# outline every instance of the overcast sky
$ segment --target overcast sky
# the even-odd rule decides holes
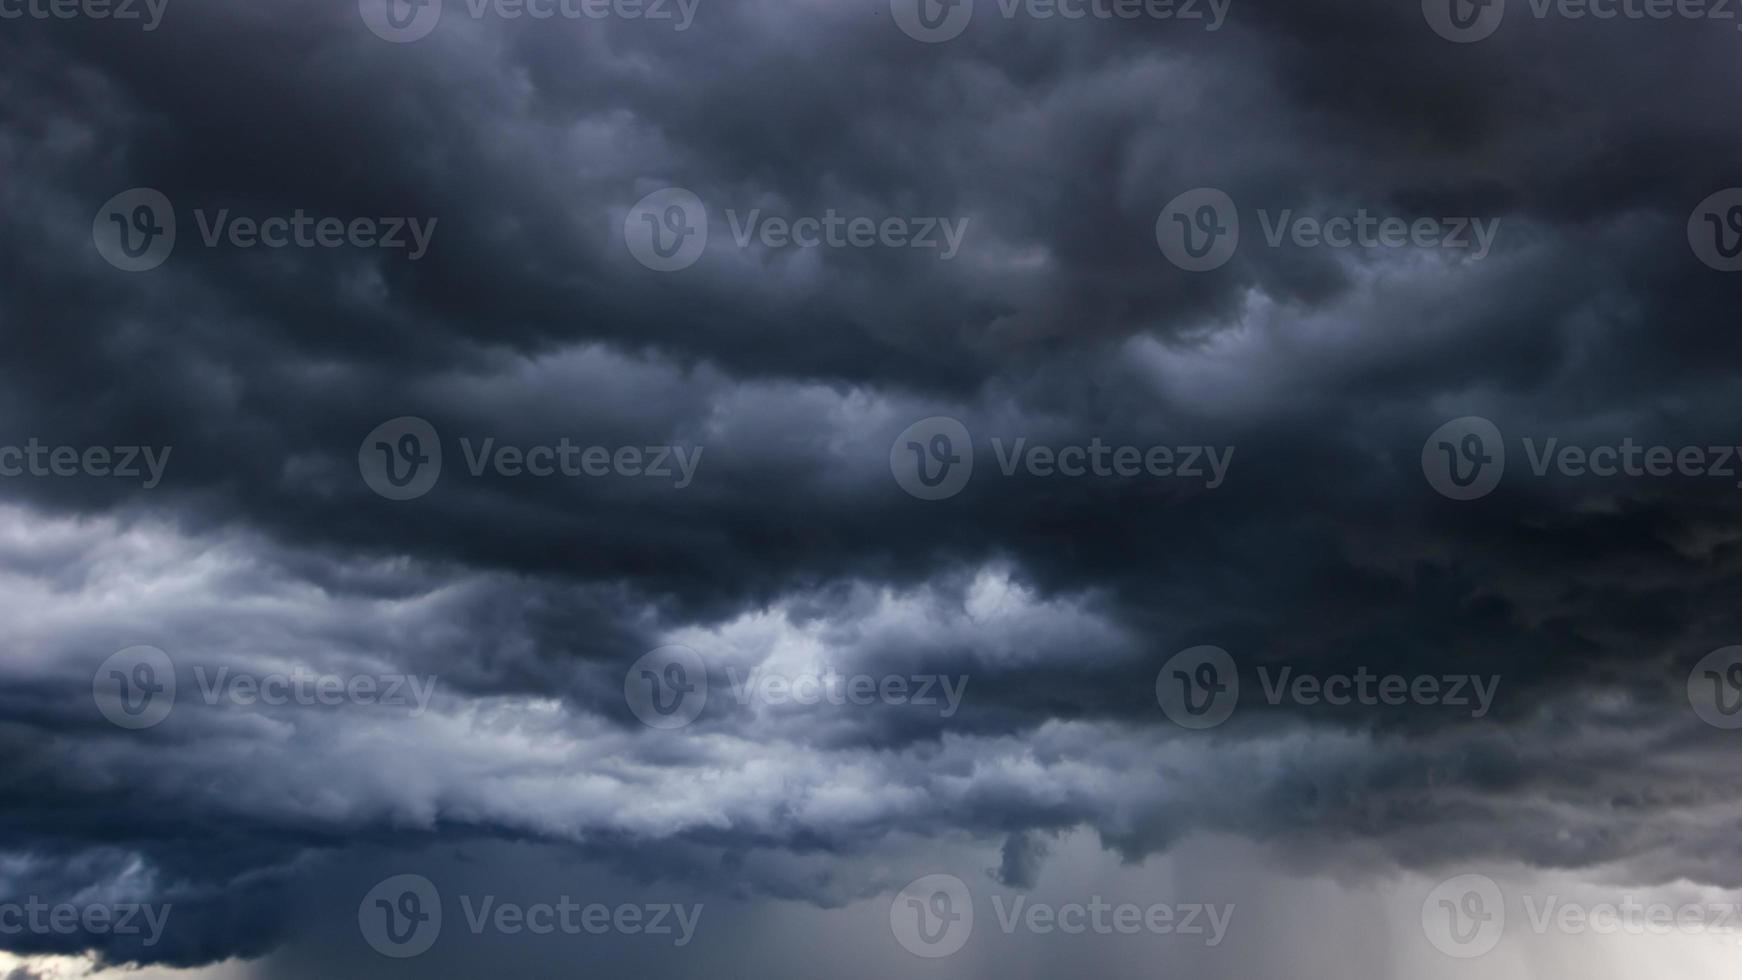
[[[0,948],[0,977],[34,980],[143,968],[140,978],[848,976],[1348,978],[1732,976],[1742,951],[1742,448],[1741,33],[1723,7],[1495,0],[429,0],[0,0]]]

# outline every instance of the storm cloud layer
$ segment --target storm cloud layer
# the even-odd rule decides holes
[[[534,879],[545,853],[581,863],[617,892],[712,895],[801,917],[889,895],[956,854],[1005,890],[1032,889],[1061,853],[1141,864],[1208,833],[1264,849],[1277,871],[1346,880],[1493,863],[1651,886],[1742,888],[1734,740],[1696,695],[1740,658],[1702,659],[1742,640],[1736,597],[1742,554],[1742,381],[1731,244],[1742,237],[1742,186],[1741,35],[1719,16],[1574,17],[1515,0],[1486,37],[1451,40],[1433,2],[1237,0],[1170,16],[1040,16],[1032,4],[874,0],[808,0],[588,5],[589,15],[509,16],[520,4],[168,1],[156,22],[30,13],[0,22],[0,447],[0,730],[0,900],[174,904],[160,942],[81,927],[0,934],[0,950],[188,967],[291,950],[272,975],[320,975],[319,936],[360,947],[351,911],[375,879],[404,864],[474,875],[474,850]],[[125,680],[174,678],[173,711],[133,728],[103,712],[111,664]],[[1223,720],[1193,728],[1167,708],[1179,683],[1235,677]],[[618,968],[680,977],[705,967],[628,951]],[[411,488],[390,477],[439,444],[440,476]],[[1169,242],[1221,241],[1238,243],[1199,272]],[[1476,494],[1461,475],[1500,444],[1504,475]],[[665,682],[691,685],[690,717],[661,728]],[[1205,645],[1227,652],[1235,674],[1197,672]],[[930,14],[966,11],[965,28],[927,37]],[[136,668],[138,647],[162,651],[168,673]]]

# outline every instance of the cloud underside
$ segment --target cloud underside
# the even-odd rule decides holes
[[[0,895],[105,893],[191,910],[157,949],[90,937],[4,937],[10,949],[191,965],[265,953],[294,931],[281,898],[332,854],[495,838],[559,844],[615,867],[836,907],[892,884],[851,859],[962,836],[987,843],[1003,885],[1032,884],[1062,835],[1086,832],[1122,859],[1141,860],[1205,830],[1248,837],[1332,875],[1490,859],[1742,888],[1729,740],[1687,708],[1689,666],[1737,637],[1735,479],[1536,479],[1517,458],[1496,495],[1464,505],[1436,496],[1420,474],[1421,439],[1450,417],[1484,415],[1510,438],[1723,446],[1740,430],[1733,284],[1687,253],[1688,209],[1738,173],[1733,38],[1705,23],[1556,24],[1520,16],[1480,46],[1442,42],[1409,4],[1236,4],[1219,32],[1163,22],[1059,23],[981,16],[958,41],[922,46],[897,31],[882,4],[751,2],[703,7],[687,32],[643,22],[512,23],[449,14],[425,41],[385,45],[344,5],[177,5],[150,36],[102,23],[26,23],[0,34],[0,404],[5,444],[174,446],[166,481],[10,479],[1,484]],[[1247,211],[1501,218],[1494,251],[1269,248],[1255,223],[1224,269],[1184,275],[1156,249],[1155,214],[1179,192],[1216,185]],[[450,442],[706,447],[695,481],[472,476],[454,451],[437,489],[414,502],[384,501],[357,477],[357,441],[398,415],[423,416]],[[1250,683],[1230,723],[1199,733],[1169,723],[1153,693],[1160,664],[1195,643],[1223,646],[1248,670],[1500,677],[1493,708],[1273,705]],[[1236,447],[1226,484],[1003,475],[989,441]],[[251,215],[439,216],[430,253],[203,247],[193,210]],[[438,679],[428,709],[204,704],[194,670],[403,673]],[[961,251],[739,248],[726,212],[970,218]],[[960,707],[746,704],[733,682],[755,671],[966,677]],[[661,275],[636,264],[618,236],[627,207],[665,185],[694,190],[721,226],[693,268]],[[183,219],[176,254],[150,274],[119,274],[90,246],[93,209],[136,185],[163,190]],[[184,689],[168,722],[137,734],[107,725],[91,706],[91,670],[136,643],[167,651]],[[901,493],[888,471],[894,435],[931,414],[960,418],[982,448],[963,494],[932,503]],[[682,732],[643,727],[622,698],[627,665],[666,643],[692,647],[708,662],[708,708]]]

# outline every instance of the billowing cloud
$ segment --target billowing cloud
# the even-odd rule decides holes
[[[930,866],[1017,893],[1091,852],[1141,868],[1221,834],[1249,862],[1364,887],[1468,865],[1682,890],[1742,888],[1726,731],[1699,711],[1709,652],[1738,642],[1739,425],[1733,283],[1689,239],[1690,211],[1737,179],[1742,137],[1720,122],[1739,79],[1732,32],[1712,20],[1576,21],[1514,8],[1491,39],[1456,45],[1435,34],[1415,4],[1234,2],[1217,28],[1181,20],[1047,19],[984,0],[958,38],[933,45],[905,35],[888,2],[702,2],[686,24],[622,16],[510,20],[486,3],[449,3],[426,38],[389,44],[346,2],[247,7],[189,0],[149,32],[119,20],[22,18],[0,33],[0,409],[0,618],[0,901],[174,905],[159,942],[80,926],[0,935],[29,978],[55,955],[185,968],[257,959],[288,976],[319,970],[333,905],[358,901],[346,868],[461,867],[481,848],[528,875],[555,853],[635,889],[730,896],[774,933],[893,894]],[[1425,479],[1443,425],[1471,415],[1491,420],[1507,451],[1497,490],[1458,501]],[[1217,269],[1187,272],[1157,243],[1171,203],[1196,187],[1224,192],[1240,241]],[[675,186],[701,202],[709,231],[683,269],[659,272],[628,247],[640,201]],[[150,271],[117,269],[100,208],[131,188],[155,188],[173,207],[175,247]],[[1204,677],[1175,655],[1207,645],[1227,652],[1241,684],[1220,725],[1178,724],[1160,688]],[[390,500],[358,456],[411,463],[394,419],[420,418],[442,448],[439,477]],[[169,715],[133,728],[100,710],[110,675],[176,687]],[[1457,230],[1469,248],[1326,237],[1337,219]],[[963,451],[973,474],[930,500],[891,472]],[[674,716],[632,690],[668,682],[706,702]],[[972,445],[914,434],[934,416],[955,420]],[[782,245],[808,219],[846,244]],[[696,234],[700,215],[679,209],[655,234]],[[278,218],[290,241],[254,242]]]

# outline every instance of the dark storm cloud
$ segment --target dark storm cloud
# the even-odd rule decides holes
[[[1040,864],[1044,859],[1048,850],[1048,844],[1044,837],[1034,834],[1012,834],[1004,843],[1001,863],[997,871],[997,879],[1007,886],[1018,888],[1031,888],[1037,878]]]
[[[1734,848],[1690,811],[1733,798],[1683,770],[1719,751],[1687,711],[1681,684],[1695,659],[1736,638],[1737,489],[1725,480],[1530,480],[1520,458],[1499,494],[1467,506],[1440,498],[1420,476],[1421,441],[1444,420],[1479,413],[1513,436],[1704,445],[1737,441],[1735,286],[1694,259],[1682,231],[1694,203],[1742,173],[1742,136],[1720,121],[1740,79],[1733,34],[1706,24],[1568,24],[1514,17],[1490,42],[1459,47],[1433,35],[1414,4],[1236,3],[1225,28],[979,19],[957,42],[923,46],[900,34],[882,3],[706,3],[685,33],[646,23],[471,21],[455,6],[426,41],[390,46],[368,33],[351,4],[177,5],[149,36],[98,23],[12,23],[0,38],[2,444],[174,446],[162,487],[89,479],[9,479],[5,562],[23,665],[2,695],[7,841],[44,859],[44,891],[120,874],[92,863],[138,855],[181,909],[173,944],[111,957],[189,963],[264,952],[288,927],[272,910],[307,854],[387,836],[557,840],[641,868],[648,841],[666,842],[671,869],[762,894],[836,904],[869,888],[777,856],[869,852],[895,835],[971,834],[1004,843],[1000,882],[1032,882],[1051,832],[1086,826],[1131,858],[1205,827],[1318,847],[1360,838],[1407,865],[1488,852],[1561,867],[1632,859],[1643,877],[1739,883]],[[193,664],[315,662],[340,673],[387,666],[441,677],[430,716],[182,710],[160,731],[126,734],[91,713],[89,670],[135,642],[170,650],[189,690]],[[1431,711],[1267,709],[1249,678],[1240,715],[1217,735],[1179,732],[1157,711],[1152,681],[1171,653],[1201,642],[1227,647],[1245,667],[1501,674],[1504,687],[1486,721]],[[724,672],[809,642],[844,669],[968,676],[961,713],[769,711],[734,703]],[[1256,208],[1325,216],[1362,207],[1379,214],[1501,218],[1488,258],[1265,247]],[[1236,447],[1226,485],[999,475],[991,439]],[[467,476],[460,440],[704,447],[694,485]],[[939,216],[970,221],[957,257],[896,249],[740,250],[725,213]],[[430,252],[205,247],[192,213],[438,218]],[[622,703],[622,672],[641,651],[675,640],[709,658],[711,708],[685,736],[644,731]],[[901,493],[886,463],[896,433],[933,413],[962,418],[979,446],[974,480],[958,498],[929,504]],[[638,266],[621,240],[625,212],[647,192],[684,185],[709,205],[714,231],[701,263],[669,276]],[[89,239],[98,205],[135,185],[161,189],[177,206],[180,242],[163,268],[131,276],[105,265]],[[1242,209],[1243,247],[1222,270],[1183,274],[1155,246],[1156,213],[1181,190],[1220,186]],[[357,478],[356,447],[380,421],[427,417],[447,446],[443,481],[419,501],[384,501]],[[1009,598],[982,610],[987,571]]]

